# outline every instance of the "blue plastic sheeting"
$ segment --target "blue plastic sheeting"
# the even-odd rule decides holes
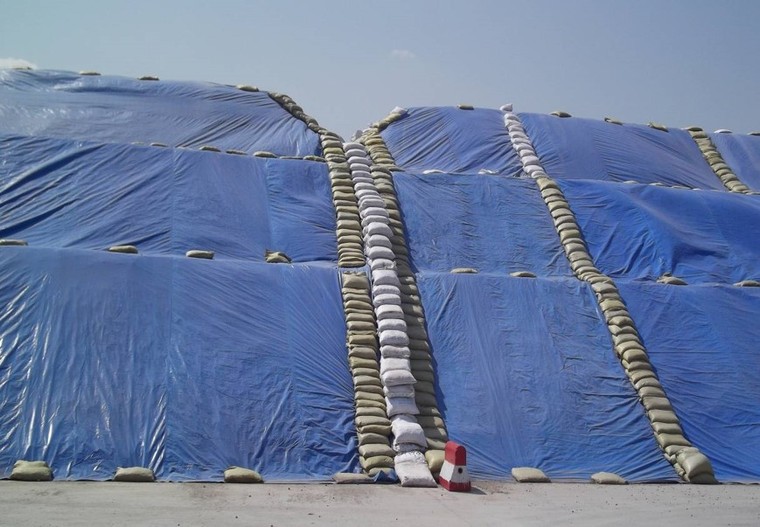
[[[643,338],[653,365],[681,423],[686,437],[709,458],[719,481],[756,482],[760,479],[760,356],[756,344],[760,339],[760,327],[756,321],[760,312],[760,290],[727,286],[672,286],[620,281],[618,286]]]
[[[624,185],[613,183],[564,180],[559,183],[576,217],[590,252],[597,266],[603,273],[616,277],[655,279],[669,272],[690,282],[734,283],[746,279],[760,279],[760,246],[755,237],[760,230],[760,197],[721,192],[697,191],[640,185]]]
[[[283,251],[297,262],[337,259],[336,223],[326,164],[308,161],[267,159],[217,153],[127,145],[68,141],[47,138],[0,136],[0,237],[24,239],[35,246],[100,249],[119,244],[136,244],[142,253],[183,254],[190,249],[214,250],[220,258],[243,258],[263,261],[266,249]]]
[[[760,136],[729,134],[710,134],[711,139],[721,154],[724,160],[740,180],[755,191],[760,191]]]
[[[452,173],[477,173],[483,169],[506,175],[517,175],[522,169],[519,158],[513,148],[503,120],[503,113],[497,110],[483,109],[465,110],[449,107],[410,108],[408,114],[385,129],[381,134],[397,165],[405,170],[413,172],[434,169]]]
[[[43,459],[50,464],[57,479],[110,479],[118,466],[149,466],[164,480],[220,480],[229,464],[255,468],[269,480],[326,479],[335,472],[357,469],[355,430],[353,423],[353,388],[346,357],[345,332],[338,274],[334,268],[127,255],[85,251],[5,247],[0,254],[0,324],[0,477],[8,475],[16,459]]]
[[[671,186],[677,185],[697,188],[726,190],[705,160],[688,132],[674,129],[665,132],[642,125],[628,124],[622,126],[600,121],[578,118],[559,118],[548,115],[521,113],[520,118],[548,175],[558,179],[588,179],[620,182],[630,180],[642,183],[661,183]]]
[[[0,70],[0,132],[22,135],[45,136],[108,142],[158,142],[173,146],[196,147],[212,145],[224,150],[235,149],[251,153],[259,150],[270,151],[276,154],[302,156],[321,152],[318,136],[281,107],[264,92],[245,92],[229,86],[194,82],[143,81],[117,76],[83,76],[69,72]]]
[[[547,209],[533,180],[496,176],[474,175],[467,177],[437,174],[425,175],[410,175],[396,172],[394,176],[394,183],[403,217],[410,254],[410,262],[415,269],[447,272],[456,267],[471,267],[483,272],[506,274],[510,272],[527,270],[539,275],[572,275],[568,263]]]
[[[644,410],[613,351],[609,334],[597,309],[597,303],[589,286],[574,279],[526,279],[480,275],[455,275],[423,272],[417,279],[426,312],[432,350],[438,374],[438,398],[451,438],[468,448],[468,468],[475,477],[508,479],[511,468],[518,466],[538,467],[553,479],[587,478],[597,471],[612,471],[632,481],[677,480],[675,473],[658,448]]]

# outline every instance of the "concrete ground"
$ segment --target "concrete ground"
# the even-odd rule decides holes
[[[399,525],[419,527],[455,525],[468,526],[604,526],[614,524],[640,526],[760,526],[760,485],[737,485],[699,486],[686,484],[609,486],[575,483],[531,484],[476,482],[471,494],[454,494],[441,489],[411,489],[393,485],[274,484],[248,485],[186,483],[130,483],[62,482],[33,483],[0,481],[0,526],[148,525],[153,526],[302,526],[320,525],[361,527]]]

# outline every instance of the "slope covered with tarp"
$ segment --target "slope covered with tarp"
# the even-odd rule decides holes
[[[16,459],[46,460],[57,479],[111,480],[118,466],[147,467],[165,481],[220,481],[229,465],[256,469],[268,480],[324,480],[337,472],[363,472],[388,479],[395,462],[402,482],[411,480],[410,467],[438,472],[448,437],[467,446],[470,473],[477,478],[506,479],[515,467],[536,467],[553,479],[588,479],[597,472],[612,472],[630,481],[760,481],[760,369],[755,322],[760,306],[760,247],[755,241],[760,225],[758,137],[684,130],[471,107],[398,109],[351,144],[315,124],[288,97],[241,87],[48,72],[0,71],[0,437],[0,478],[9,476]]]

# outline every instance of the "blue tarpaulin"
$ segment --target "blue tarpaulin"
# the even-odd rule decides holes
[[[220,258],[243,258],[263,261],[266,249],[283,251],[295,261],[337,260],[334,213],[326,164],[310,161],[269,159],[186,150],[0,135],[0,238],[23,238],[35,246],[100,249],[119,244],[131,244],[148,253],[182,254],[191,249],[214,250]]]
[[[446,272],[458,267],[470,267],[482,272],[506,274],[516,271],[530,271],[537,275],[560,275],[569,276],[571,272],[558,236],[534,180],[487,175],[473,175],[465,177],[441,174],[420,175],[395,173],[394,182],[403,215],[411,262],[414,268],[421,271],[433,270]]]
[[[559,179],[587,179],[622,182],[630,180],[642,183],[660,183],[673,186],[677,185],[706,189],[726,190],[723,185],[706,162],[696,144],[686,131],[671,128],[666,132],[643,125],[629,124],[621,125],[581,118],[558,118],[553,116],[528,113],[519,113],[520,118],[548,176]]]
[[[112,142],[156,142],[175,147],[199,147],[207,144],[224,150],[235,149],[251,154],[256,151],[269,151],[279,155],[304,156],[321,152],[318,136],[286,111],[265,92],[242,91],[230,86],[196,82],[151,81],[112,76],[84,76],[69,72],[0,70],[0,133]]]
[[[503,121],[503,113],[497,110],[485,109],[463,110],[456,108],[410,108],[407,114],[382,132],[382,136],[392,154],[397,165],[405,170],[420,172],[433,169],[454,173],[477,173],[482,169],[505,175],[517,175],[522,169],[519,159],[512,146]]]
[[[760,291],[756,288],[740,288],[729,286],[681,286],[619,281],[620,292],[637,324],[653,365],[681,423],[686,437],[710,459],[718,481],[760,482],[760,357],[756,344],[760,339],[760,327],[757,322],[760,311]]]
[[[421,273],[418,281],[430,331],[431,346],[439,378],[438,399],[452,439],[468,447],[468,469],[476,477],[509,479],[512,466],[536,466],[555,479],[587,479],[597,471],[615,472],[632,481],[675,480],[675,473],[658,448],[643,409],[613,350],[611,340],[589,286],[575,279],[532,279],[476,275]]]
[[[221,480],[223,470],[232,465],[256,468],[268,479],[328,479],[334,472],[357,469],[357,458],[353,412],[353,393],[345,349],[345,330],[337,271],[326,266],[266,264],[232,260],[200,260],[181,257],[129,255],[88,251],[6,247],[0,250],[0,302],[4,307],[0,321],[0,340],[3,344],[0,373],[0,476],[7,475],[16,459],[48,460],[58,479],[110,479],[118,466],[150,466],[161,480]]]
[[[760,136],[719,133],[710,135],[711,139],[725,161],[739,179],[755,191],[760,191]]]
[[[760,228],[760,196],[749,196],[726,192],[701,191],[605,182],[563,180],[560,185],[577,219],[590,253],[601,271],[613,277],[654,280],[666,273],[670,273],[691,283],[712,282],[729,284],[748,279],[760,279],[760,243],[756,240]]]

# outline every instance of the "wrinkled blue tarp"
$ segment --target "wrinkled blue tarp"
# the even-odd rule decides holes
[[[134,244],[143,252],[182,255],[189,249],[214,250],[219,258],[242,258],[263,261],[266,249],[283,251],[295,261],[337,260],[335,214],[331,199],[328,172],[325,164],[311,161],[270,159],[176,149],[0,135],[0,238],[24,239],[34,246],[101,249],[120,244]]]
[[[157,143],[194,148],[209,144],[223,150],[236,149],[251,154],[256,151],[270,151],[278,155],[304,156],[321,152],[318,136],[281,107],[264,92],[245,92],[229,86],[198,82],[146,81],[114,76],[84,76],[69,72],[0,70],[0,133],[126,143],[134,142]]]
[[[636,282],[618,281],[620,292],[637,324],[653,365],[681,423],[686,437],[710,458],[718,481],[755,482],[760,480],[760,356],[756,345],[760,338],[758,315],[760,311],[760,290],[756,288],[739,288],[731,286],[677,286]]]
[[[339,276],[334,268],[305,265],[262,264],[236,260],[202,260],[179,257],[128,255],[90,251],[5,247],[0,250],[0,342],[0,477],[7,475],[16,459],[43,459],[50,463],[57,479],[110,479],[117,466],[150,466],[161,480],[219,480],[229,464],[256,468],[268,479],[327,479],[335,472],[357,469],[352,384],[347,365]]]
[[[548,115],[520,113],[520,118],[548,176],[559,179],[588,179],[620,182],[630,180],[642,183],[661,183],[671,186],[677,185],[707,189],[725,190],[723,185],[706,162],[696,144],[686,131],[671,128],[666,132],[642,125],[631,124],[621,125],[581,118],[559,118]]]
[[[483,109],[466,110],[442,107],[411,108],[405,116],[384,130],[381,134],[398,166],[408,171],[421,171],[433,169],[454,173],[477,173],[483,169],[510,176],[518,174],[522,169],[517,153],[513,149],[503,121],[503,113],[497,110]]]
[[[709,136],[725,161],[739,179],[753,190],[760,191],[760,136],[718,133]]]
[[[559,183],[574,213],[595,263],[602,272],[616,278],[655,280],[668,272],[691,283],[712,282],[729,284],[748,279],[760,279],[760,244],[757,237],[760,232],[760,196],[749,196],[726,192],[700,191],[628,184],[564,180]]]
[[[438,376],[438,399],[451,437],[468,448],[468,469],[475,477],[508,479],[513,466],[538,467],[553,479],[588,478],[597,471],[612,471],[632,481],[675,480],[676,475],[657,447],[643,408],[612,349],[612,344],[590,287],[576,279],[531,279],[478,275],[422,273],[418,281],[426,313]]]
[[[533,180],[489,175],[462,176],[439,174],[422,175],[394,173],[394,183],[403,215],[412,266],[419,271],[432,270],[446,272],[458,267],[470,267],[482,272],[505,274],[516,271],[530,271],[537,275],[572,275],[568,263],[547,209]]]

